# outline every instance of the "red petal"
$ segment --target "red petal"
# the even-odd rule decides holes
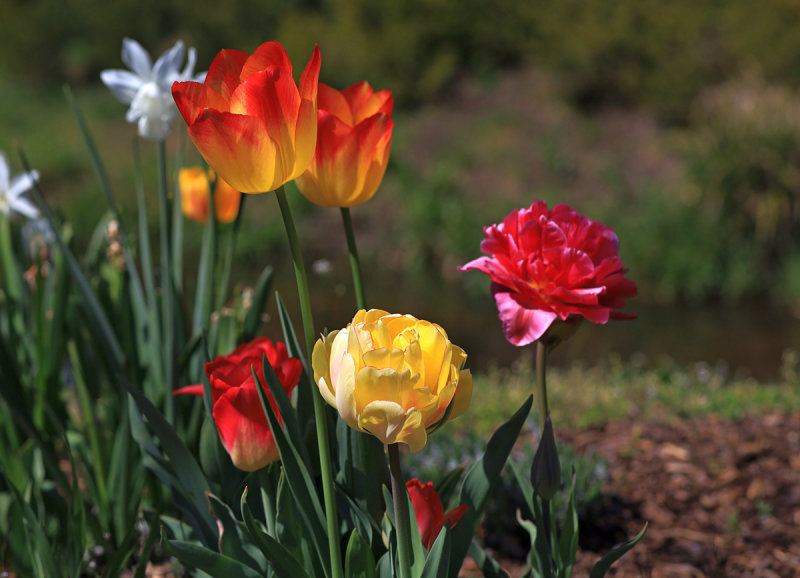
[[[228,102],[232,93],[241,82],[240,77],[243,66],[250,56],[246,53],[238,50],[230,49],[226,49],[219,52],[213,61],[206,76],[204,85],[218,94]]]
[[[279,455],[265,416],[255,387],[243,387],[229,389],[214,405],[213,416],[222,442],[232,459],[235,466],[243,471],[254,471],[278,459]],[[271,406],[275,407],[274,401],[270,399]]]

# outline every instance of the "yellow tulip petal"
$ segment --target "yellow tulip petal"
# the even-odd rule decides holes
[[[328,346],[327,339],[321,337],[315,344],[312,354],[312,366],[314,374],[314,379],[317,384],[321,394],[327,403],[335,407],[335,396],[330,375],[330,353]],[[334,338],[338,332],[334,332],[327,337]]]
[[[464,413],[470,405],[473,389],[473,380],[469,369],[465,369],[460,371],[458,379],[458,384],[452,402],[453,407],[450,414],[450,419],[456,418]]]
[[[400,405],[392,402],[378,400],[367,405],[359,420],[359,428],[375,436],[385,444],[398,443],[404,443],[408,445],[411,452],[418,452],[425,446],[427,439],[427,434],[421,422],[421,415],[415,407],[406,412]]]
[[[365,366],[377,369],[391,369],[398,373],[404,369],[404,352],[397,349],[382,348],[369,351],[364,353],[362,357]]]
[[[335,405],[341,417],[347,425],[354,428],[358,428],[357,410],[354,396],[356,379],[356,371],[354,359],[350,355],[345,355],[342,359],[336,379],[333,385],[335,390]]]
[[[280,166],[281,159],[275,142],[269,137],[262,121],[258,118],[215,111],[207,109],[200,116],[189,128],[189,133],[203,157],[227,183],[239,191],[249,193],[260,193],[274,190],[283,183],[280,174],[276,171]]]
[[[404,408],[412,407],[417,396],[414,387],[418,380],[418,376],[412,376],[408,371],[400,372],[390,369],[378,369],[371,367],[363,367],[356,376],[355,391],[355,400],[360,414],[366,405],[375,400],[391,401],[400,405]]]

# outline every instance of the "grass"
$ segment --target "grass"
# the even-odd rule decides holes
[[[582,428],[616,419],[630,419],[666,421],[685,418],[701,418],[712,414],[733,420],[750,413],[787,412],[800,410],[800,353],[788,350],[783,357],[782,378],[771,382],[760,382],[748,378],[728,377],[722,369],[701,363],[686,367],[667,365],[652,367],[639,367],[613,360],[593,367],[574,366],[548,369],[548,396],[554,422],[563,428]],[[472,408],[468,420],[455,420],[450,427],[474,433],[488,434],[500,423],[509,417],[535,389],[535,370],[532,357],[524,357],[512,367],[494,369],[483,375],[475,375]]]

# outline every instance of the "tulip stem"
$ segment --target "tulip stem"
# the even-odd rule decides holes
[[[536,366],[537,388],[537,402],[539,417],[539,425],[540,431],[543,431],[546,419],[549,413],[547,397],[546,373],[547,345],[541,339],[536,341]]]
[[[339,528],[333,481],[326,409],[325,403],[317,387],[312,387],[312,394],[320,459],[323,493],[325,507],[330,557],[333,578],[342,578],[343,574],[339,538]],[[290,206],[283,185],[275,190],[289,242],[296,278],[308,358],[309,360],[313,350],[315,334],[306,271]]]
[[[537,403],[539,414],[539,426],[540,436],[539,443],[541,447],[546,424],[549,414],[549,410],[547,398],[546,377],[546,365],[548,349],[543,339],[539,339],[536,343],[536,365],[537,387]],[[548,550],[552,552],[552,545],[553,541],[551,535],[550,500],[539,496],[541,500],[542,512],[542,525],[548,546]]]
[[[387,445],[394,505],[396,530],[398,546],[399,570],[399,578],[410,578],[412,557],[411,548],[411,533],[407,491],[403,477],[400,463],[399,444],[393,443]]]
[[[360,309],[366,309],[366,301],[363,280],[351,217],[349,208],[345,207],[341,207],[341,212],[348,245],[350,262],[352,273],[357,306]]]

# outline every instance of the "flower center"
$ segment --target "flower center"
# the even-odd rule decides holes
[[[156,117],[162,115],[162,105],[161,92],[155,82],[149,82],[142,86],[139,91],[138,98],[138,108],[142,114],[149,117]]]

